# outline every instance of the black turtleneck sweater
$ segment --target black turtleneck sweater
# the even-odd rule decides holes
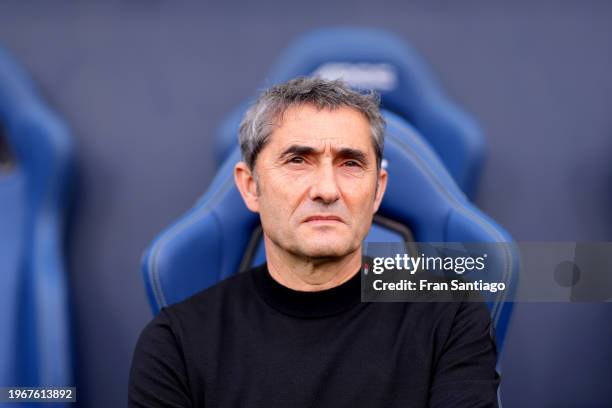
[[[361,303],[360,273],[340,286],[320,292],[301,292],[292,290],[276,282],[264,265],[228,279],[177,304],[163,309],[143,330],[134,352],[129,383],[129,407],[449,407],[496,407],[499,379],[495,372],[496,350],[486,305],[478,303]]]

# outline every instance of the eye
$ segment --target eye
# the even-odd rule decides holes
[[[298,156],[294,156],[288,160],[288,163],[299,164],[303,164],[305,161],[303,157]]]
[[[345,166],[350,167],[361,167],[361,164],[358,162],[354,160],[349,160],[344,163]]]

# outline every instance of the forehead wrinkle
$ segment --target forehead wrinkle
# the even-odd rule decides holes
[[[302,152],[306,154],[319,155],[327,154],[335,156],[339,155],[355,156],[349,152],[342,152],[341,149],[350,149],[360,151],[369,163],[374,147],[371,142],[370,127],[364,128],[356,125],[353,113],[348,107],[344,119],[334,115],[333,121],[319,120],[318,113],[327,114],[333,114],[344,109],[336,111],[320,110],[310,106],[303,106],[299,107],[290,107],[283,112],[281,123],[271,134],[271,142],[276,145],[276,158],[285,157],[291,147],[297,146],[310,148],[311,152]],[[316,110],[317,114],[312,117],[312,110]],[[365,135],[368,140],[363,140]]]
[[[332,138],[326,137],[321,139],[311,138],[305,140],[301,138],[297,138],[286,143],[282,150],[283,152],[293,148],[307,148],[311,149],[316,153],[322,153],[329,150],[334,153],[338,153],[344,149],[357,150],[366,153],[363,148],[352,143],[346,143],[347,139],[340,137],[334,137]]]
[[[326,143],[326,145],[323,149],[314,147],[309,145],[293,144],[280,152],[279,157],[284,157],[292,154],[303,155],[313,155],[320,156],[330,154],[333,156],[345,157],[355,159],[364,162],[368,162],[368,152],[357,147],[343,146],[333,146],[332,144]]]

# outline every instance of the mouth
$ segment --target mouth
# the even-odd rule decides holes
[[[332,215],[314,215],[307,217],[304,221],[304,223],[324,223],[339,222],[343,222],[343,221],[340,217]]]

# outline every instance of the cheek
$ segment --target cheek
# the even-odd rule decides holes
[[[296,180],[289,180],[278,178],[272,183],[262,183],[261,187],[260,202],[260,206],[272,223],[278,223],[282,221],[283,215],[291,214],[293,210],[298,204],[301,196],[300,192],[304,190],[304,185],[303,180],[301,183]]]
[[[302,191],[312,185],[317,175],[309,169],[300,169],[302,170],[284,171],[280,171],[276,180],[278,185],[289,195],[298,195],[300,191]]]
[[[355,218],[361,218],[369,220],[374,204],[375,193],[374,184],[368,181],[362,179],[360,183],[346,183],[343,187],[343,197],[346,205]]]
[[[365,203],[365,202],[374,201],[375,193],[375,182],[371,178],[367,177],[359,178],[347,176],[340,176],[338,179],[341,189],[346,193],[344,194],[354,200],[358,200]]]

